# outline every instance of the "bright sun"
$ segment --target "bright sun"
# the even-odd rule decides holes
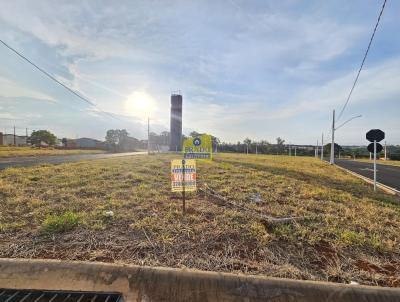
[[[131,115],[132,115],[144,118],[149,116],[155,108],[155,103],[151,96],[145,92],[137,91],[130,94],[125,103],[125,107],[130,116]]]

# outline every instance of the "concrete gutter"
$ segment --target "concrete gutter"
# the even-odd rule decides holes
[[[272,278],[257,276],[250,276],[222,273],[147,267],[87,262],[73,262],[53,260],[0,259],[0,288],[85,291],[112,292],[122,293],[125,301],[132,302],[181,302],[186,301],[201,302],[208,301],[229,302],[244,301],[249,302],[274,301],[292,301],[307,302],[322,301],[326,302],[333,301],[353,302],[366,301],[371,302],[400,301],[400,289],[306,281]]]
[[[400,196],[400,191],[397,190],[381,183],[377,182],[377,187],[389,194],[396,195]],[[373,180],[369,179],[369,178],[354,172],[342,167],[335,165],[337,167],[342,170],[367,182],[368,183],[373,185],[374,184]]]

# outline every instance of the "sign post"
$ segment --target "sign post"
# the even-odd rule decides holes
[[[183,178],[182,185],[182,213],[184,217],[186,209],[185,202],[186,202],[185,197],[185,180],[186,182],[185,175],[185,159],[182,159],[182,180]]]
[[[196,191],[197,187],[196,186],[197,171],[196,170],[196,163],[194,159],[180,159],[176,160],[171,160],[171,192],[182,192],[182,214],[185,215],[186,209],[186,192],[191,192]]]
[[[382,131],[378,129],[373,129],[369,131],[368,131],[366,135],[366,139],[372,143],[368,145],[368,148],[367,148],[369,152],[374,154],[374,165],[373,163],[374,169],[374,191],[376,191],[377,176],[376,163],[376,156],[377,152],[381,152],[383,149],[382,145],[378,143],[378,142],[382,141],[385,137],[385,133]]]

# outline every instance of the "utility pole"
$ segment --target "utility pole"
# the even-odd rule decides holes
[[[291,144],[289,142],[289,156],[291,156]]]
[[[330,160],[330,164],[333,165],[334,163],[334,145],[335,141],[334,143],[335,127],[335,110],[333,110],[332,128],[332,136],[331,149]]]
[[[148,132],[147,130],[148,134],[147,132],[148,136],[148,144],[147,142],[148,156],[150,153],[150,124],[149,120],[150,120],[148,116],[148,130],[147,128]]]
[[[324,136],[322,132],[322,136],[321,149],[321,160],[323,160],[324,146]]]
[[[246,153],[248,156],[249,152],[249,146],[250,145],[246,144]]]
[[[374,191],[376,191],[376,140],[374,140]]]
[[[295,145],[294,150],[295,154],[294,152],[296,158],[297,154],[297,147]]]
[[[13,128],[14,145],[15,147],[16,145],[16,134],[15,125]]]
[[[256,142],[255,148],[256,152],[256,155],[258,155],[258,151],[257,144]]]
[[[387,158],[387,145],[385,140],[384,154],[384,159],[386,162]]]

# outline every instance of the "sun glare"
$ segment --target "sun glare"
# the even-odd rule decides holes
[[[137,91],[130,94],[125,103],[125,106],[128,114],[131,115],[141,117],[147,117],[154,111],[155,107],[155,103],[153,99],[150,95],[145,92],[144,92]]]

